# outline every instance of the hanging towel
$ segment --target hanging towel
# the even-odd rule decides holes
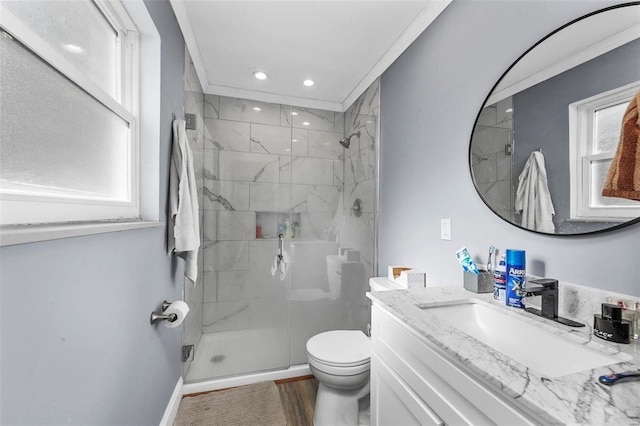
[[[198,273],[197,262],[197,255],[200,244],[199,217],[199,211],[196,182],[193,166],[193,156],[187,140],[185,121],[175,119],[173,123],[173,144],[170,171],[169,194],[169,207],[170,211],[168,237],[168,245],[169,253],[173,252],[185,260],[185,274],[195,285]]]
[[[282,249],[281,258],[279,258],[280,253],[276,254],[274,258],[273,262],[271,266],[271,274],[274,278],[277,272],[280,280],[284,280],[287,274],[290,260],[290,258],[286,250]]]
[[[279,268],[280,274],[280,280],[284,280],[286,277],[288,270],[290,259],[288,254],[286,250],[283,249],[282,255],[282,259],[280,262]]]
[[[551,218],[555,213],[548,186],[544,157],[542,153],[538,151],[534,151],[528,159],[522,172],[519,177],[519,181],[516,196],[515,209],[522,214],[521,226],[536,231],[548,233],[555,233],[555,227]]]
[[[273,262],[270,270],[272,277],[275,277],[276,272],[278,271],[279,263],[280,263],[279,256],[277,253],[276,256],[274,256]]]
[[[620,140],[606,179],[602,193],[603,196],[623,198],[633,200],[640,200],[640,92],[638,92],[629,104],[623,118]]]

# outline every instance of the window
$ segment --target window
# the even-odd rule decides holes
[[[0,225],[131,219],[140,218],[138,113],[139,107],[139,34],[122,5],[116,2],[98,1],[34,1],[0,2],[0,56],[2,63],[0,74],[0,183]]]
[[[622,119],[629,102],[640,89],[640,82],[636,82],[574,103],[569,106],[570,145],[570,173],[571,195],[570,203],[571,219],[589,221],[625,221],[640,216],[640,202],[611,197],[602,197],[601,192],[619,141]]]

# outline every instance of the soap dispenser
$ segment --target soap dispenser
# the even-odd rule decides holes
[[[607,303],[603,303],[601,307],[601,314],[594,314],[594,335],[602,339],[618,343],[630,344],[630,322],[622,320],[622,308],[616,305]]]

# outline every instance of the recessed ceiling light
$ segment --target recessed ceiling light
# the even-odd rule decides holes
[[[84,51],[85,50],[81,47],[77,45],[73,44],[63,44],[63,48],[68,51],[75,54],[82,54]]]
[[[314,85],[315,84],[313,80],[309,79],[307,79],[303,81],[303,83],[304,85],[309,87]]]
[[[310,124],[310,123],[305,121],[305,122],[302,123],[302,125],[307,126],[311,125]]]
[[[292,143],[293,141],[294,143],[299,141],[296,139],[292,139]]]
[[[285,149],[286,152],[290,152],[291,150],[292,149],[287,149],[289,148]]]
[[[264,80],[268,78],[268,76],[265,72],[261,71],[255,71],[253,74],[256,79],[260,80]]]
[[[296,116],[299,114],[297,112],[293,111],[291,113],[292,116]]]
[[[505,110],[505,113],[509,113],[513,112],[513,109],[511,108],[509,108]]]
[[[257,107],[253,107],[253,110],[257,112],[261,111],[261,108],[256,106]]]

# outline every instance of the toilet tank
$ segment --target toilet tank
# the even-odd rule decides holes
[[[330,297],[334,299],[352,299],[359,294],[364,295],[363,287],[365,286],[366,279],[364,266],[360,260],[359,251],[349,249],[342,251],[342,255],[330,255],[326,257],[327,273]]]

